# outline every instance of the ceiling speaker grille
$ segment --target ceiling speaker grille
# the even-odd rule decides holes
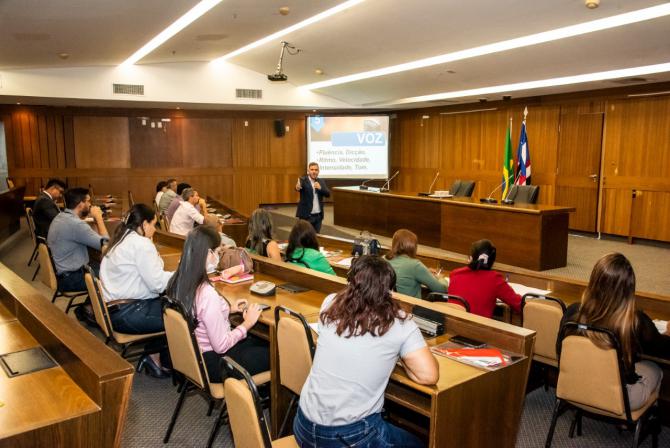
[[[247,99],[262,99],[262,90],[258,89],[236,89],[236,98]]]
[[[113,86],[113,94],[136,95],[144,95],[144,85],[120,84],[114,83]]]

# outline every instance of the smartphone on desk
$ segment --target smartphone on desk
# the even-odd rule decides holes
[[[487,344],[481,341],[469,338],[459,335],[455,335],[449,339],[449,341],[471,348],[483,348],[487,346]]]

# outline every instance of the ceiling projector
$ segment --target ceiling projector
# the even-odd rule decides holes
[[[287,81],[288,78],[286,74],[278,72],[275,72],[277,73],[267,75],[268,80],[274,82],[280,82]]]
[[[281,49],[278,63],[275,72],[267,75],[268,80],[272,82],[282,82],[287,81],[288,78],[286,74],[283,73],[283,59],[286,50],[291,55],[299,53],[301,50],[292,45],[285,41],[281,41]]]

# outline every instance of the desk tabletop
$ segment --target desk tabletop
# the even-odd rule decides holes
[[[11,321],[13,321],[17,320],[16,318],[3,303],[0,302],[0,324]]]
[[[485,208],[490,209],[514,212],[537,214],[548,214],[572,212],[576,211],[576,207],[559,206],[544,204],[515,204],[507,205],[498,203],[490,204],[480,202],[478,198],[466,197],[456,197],[442,198],[423,196],[418,196],[417,192],[400,191],[394,192],[381,192],[361,190],[356,187],[333,187],[334,191],[366,195],[377,195],[410,200],[434,202],[458,206]]]
[[[52,424],[99,411],[100,409],[60,366],[10,378],[0,369],[0,439],[6,438]],[[34,338],[18,320],[0,322],[0,354],[10,353],[40,346]]]

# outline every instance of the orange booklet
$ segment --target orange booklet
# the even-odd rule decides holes
[[[507,365],[508,361],[501,350],[494,348],[473,348],[449,346],[445,344],[430,348],[434,353],[459,361],[476,366],[486,368],[495,368]]]

